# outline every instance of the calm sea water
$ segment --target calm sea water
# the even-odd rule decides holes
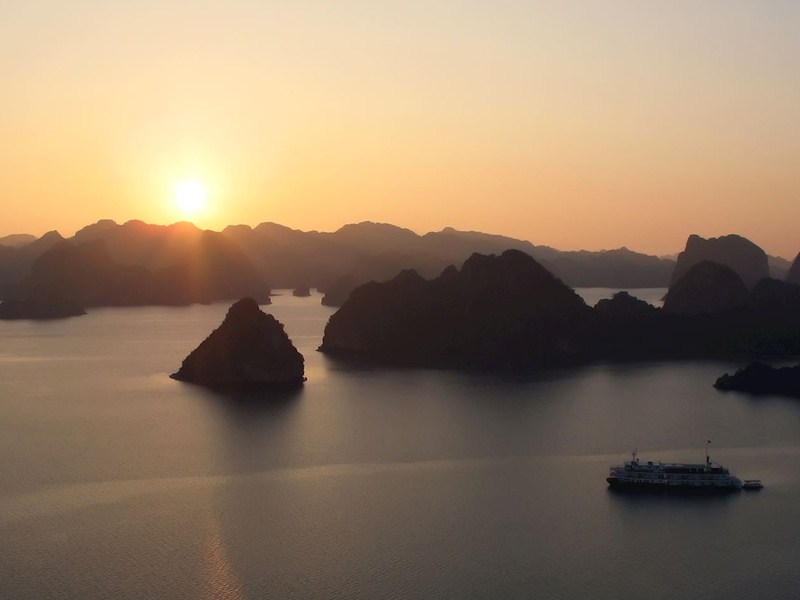
[[[305,356],[308,382],[300,392],[276,397],[227,397],[169,379],[167,375],[223,318],[228,305],[94,310],[85,317],[53,322],[0,322],[0,597],[18,599],[283,598],[694,598],[800,598],[800,401],[719,393],[710,386],[718,375],[739,365],[719,362],[604,365],[548,372],[522,380],[446,371],[365,369],[344,365],[315,352],[331,309],[320,306],[318,295],[305,299],[282,295],[270,307]],[[705,439],[712,439],[712,457],[744,478],[763,478],[765,491],[716,496],[625,495],[607,490],[606,470],[637,446],[643,459],[703,461]]]

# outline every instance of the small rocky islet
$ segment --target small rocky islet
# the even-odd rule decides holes
[[[295,288],[292,293],[294,297],[309,297],[311,294],[310,288],[304,285]]]
[[[244,298],[231,305],[221,325],[216,329],[194,350],[185,358],[179,370],[171,375],[173,379],[219,389],[254,389],[291,388],[301,386],[305,380],[303,356],[293,345],[280,322],[271,315],[261,311],[256,300],[252,298]]]

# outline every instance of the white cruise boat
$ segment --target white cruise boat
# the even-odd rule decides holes
[[[733,490],[740,490],[743,484],[741,480],[729,472],[727,468],[712,462],[706,451],[706,462],[702,464],[654,462],[653,461],[643,462],[638,459],[634,450],[632,460],[611,467],[607,481],[613,488],[672,489],[688,489],[712,491]]]

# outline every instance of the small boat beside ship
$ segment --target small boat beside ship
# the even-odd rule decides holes
[[[742,489],[747,490],[760,490],[764,488],[763,483],[759,480],[744,480],[742,485]]]
[[[648,461],[644,462],[639,459],[635,450],[631,460],[619,465],[611,466],[607,480],[610,487],[617,488],[664,490],[733,491],[743,489],[751,490],[762,489],[763,485],[760,480],[741,480],[720,464],[712,463],[706,447],[706,463],[673,463]]]

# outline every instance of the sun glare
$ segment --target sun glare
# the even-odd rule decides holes
[[[174,200],[175,204],[184,216],[189,218],[197,216],[205,210],[207,201],[207,192],[204,186],[197,181],[193,180],[185,180],[176,183],[173,188]]]

